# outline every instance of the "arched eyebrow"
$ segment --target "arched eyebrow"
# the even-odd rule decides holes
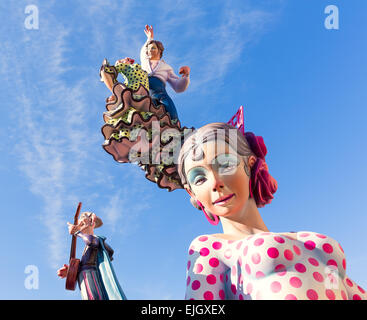
[[[217,158],[223,155],[231,155],[237,158],[238,158],[238,155],[230,152],[226,152],[219,154],[214,157],[211,162],[213,165],[213,163],[217,163],[217,161],[218,163]]]

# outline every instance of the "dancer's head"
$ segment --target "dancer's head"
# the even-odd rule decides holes
[[[164,51],[164,47],[162,43],[160,41],[154,40],[150,40],[146,45],[146,53],[149,59],[152,60],[157,60],[161,59]]]
[[[187,138],[180,151],[178,162],[178,171],[183,185],[191,197],[191,203],[198,209],[204,208],[209,217],[233,215],[243,209],[253,199],[257,207],[261,207],[268,203],[270,203],[277,188],[276,182],[270,175],[265,161],[266,149],[262,137],[257,137],[248,131],[244,137],[241,132],[231,125],[224,123],[212,123],[202,127]]]

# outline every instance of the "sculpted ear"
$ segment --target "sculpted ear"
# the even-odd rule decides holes
[[[257,160],[255,156],[250,156],[248,159],[248,167],[251,168],[253,167],[256,162],[256,160]]]

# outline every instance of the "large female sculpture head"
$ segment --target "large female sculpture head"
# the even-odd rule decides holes
[[[183,185],[191,197],[191,202],[195,207],[204,211],[209,221],[215,225],[218,221],[218,217],[234,217],[245,211],[248,206],[262,207],[271,202],[277,189],[277,182],[270,176],[265,160],[267,150],[262,137],[256,136],[250,132],[246,132],[244,137],[234,126],[224,123],[212,123],[202,127],[187,138],[180,151],[178,159],[178,171]]]

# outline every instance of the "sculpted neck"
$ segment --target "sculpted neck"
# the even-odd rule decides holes
[[[232,216],[220,217],[221,222],[224,234],[238,238],[242,238],[249,235],[261,232],[267,232],[269,231],[264,222],[259,212],[254,199],[250,198],[247,202],[245,206],[242,211]]]

